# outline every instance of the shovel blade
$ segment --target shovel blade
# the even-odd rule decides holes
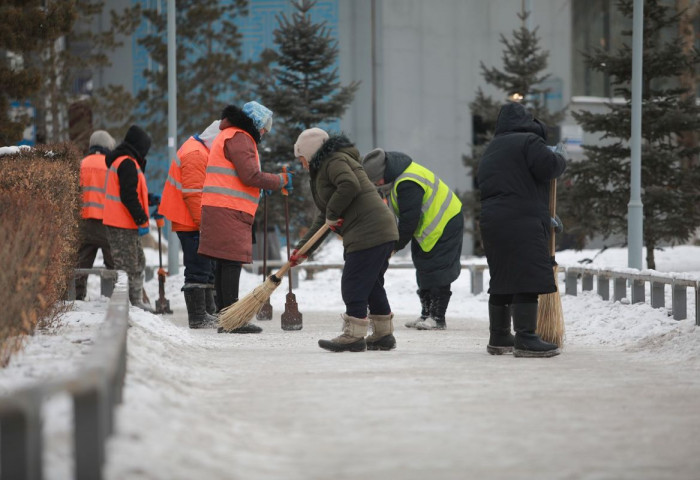
[[[302,330],[302,315],[299,311],[295,296],[292,292],[286,294],[285,310],[281,317],[281,328],[284,330]]]
[[[165,299],[166,298],[160,299],[160,298],[156,300],[155,305],[156,305],[155,312],[158,314],[172,314],[173,312],[170,308],[169,300]]]
[[[266,302],[262,305],[256,315],[256,320],[271,320],[273,315],[273,309],[270,303],[268,298]]]

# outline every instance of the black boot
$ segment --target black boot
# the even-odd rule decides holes
[[[205,290],[206,308],[207,313],[213,315],[217,313],[218,311],[216,304],[215,297],[215,290],[214,285],[207,285]]]
[[[537,303],[512,303],[513,326],[516,333],[515,335],[513,355],[516,357],[551,357],[559,354],[560,352],[557,345],[545,342],[535,333],[537,325],[537,317],[538,307]]]
[[[494,355],[500,355],[506,353],[513,353],[514,337],[511,332],[511,316],[510,305],[497,305],[489,304],[489,329],[490,333],[489,342],[487,346],[487,353]]]
[[[190,284],[183,290],[188,314],[188,321],[190,329],[213,328],[218,324],[218,318],[207,313],[205,307],[206,303],[205,296],[205,289]]]
[[[420,316],[412,320],[407,321],[405,324],[406,327],[411,328],[416,328],[419,323],[425,321],[430,315],[430,309],[431,301],[430,290],[426,289],[418,289],[417,293],[419,297],[421,305],[421,312]]]
[[[446,324],[445,315],[452,293],[447,285],[447,287],[434,288],[430,290],[430,316],[425,320],[417,324],[416,328],[420,330],[442,330],[446,329]]]

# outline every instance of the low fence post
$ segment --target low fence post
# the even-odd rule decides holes
[[[578,273],[567,267],[565,275],[565,293],[568,295],[577,296],[577,281]]]
[[[619,301],[624,298],[626,298],[626,282],[627,282],[626,278],[622,278],[618,277],[619,278],[614,278],[613,291],[613,301]]]
[[[676,320],[682,320],[687,318],[687,309],[686,305],[687,299],[687,287],[684,285],[679,285],[674,281],[672,284],[672,306],[673,318]],[[697,304],[696,307],[697,310]]]
[[[582,291],[589,291],[593,290],[593,276],[592,274],[588,272],[584,272],[582,275]]]
[[[476,295],[483,291],[483,269],[478,266],[470,266],[469,268],[471,275],[471,294]]]
[[[645,281],[638,279],[633,279],[631,283],[631,301],[633,304],[638,303],[645,303]]]
[[[652,308],[661,308],[665,307],[665,284],[660,282],[651,281],[651,304]]]
[[[610,296],[609,277],[599,272],[597,276],[597,292],[600,297],[604,300],[609,300]]]
[[[42,462],[42,433],[41,400],[38,395],[27,394],[17,397],[23,404],[4,412],[0,418],[0,469],[3,479],[32,480],[39,480],[43,479]]]

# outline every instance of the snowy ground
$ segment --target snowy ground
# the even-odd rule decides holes
[[[181,288],[183,271],[167,280],[166,296],[176,314],[162,317],[131,309],[125,401],[117,413],[117,433],[108,443],[106,479],[181,479],[434,478],[694,478],[700,466],[696,438],[700,423],[697,401],[700,390],[700,330],[691,319],[675,322],[665,309],[602,300],[592,291],[562,298],[567,330],[565,351],[561,356],[546,360],[488,356],[484,350],[488,335],[487,294],[471,295],[468,270],[454,284],[446,332],[416,332],[402,326],[419,311],[413,270],[388,270],[385,283],[396,317],[397,350],[356,354],[332,354],[317,348],[317,339],[336,336],[342,310],[337,269],[318,273],[312,281],[302,280],[294,293],[304,318],[304,330],[286,333],[279,328],[279,316],[284,310],[286,282],[272,296],[274,320],[259,323],[265,330],[262,335],[241,336],[187,330]],[[36,334],[0,376],[0,394],[73,368],[87,351],[104,315],[107,299],[99,298],[99,286],[90,280],[91,302],[76,302],[58,332]],[[46,479],[71,478],[70,400],[57,395],[45,405]],[[673,247],[657,253],[657,270],[700,275],[700,247]],[[559,264],[573,265],[585,258],[594,259],[593,266],[626,267],[627,250],[609,249],[596,256],[596,251],[557,253]],[[318,255],[317,261],[340,262],[340,246],[334,240]],[[261,277],[243,272],[241,294],[245,294],[261,281]],[[157,298],[157,281],[145,284],[152,302]],[[688,314],[693,317],[696,307],[689,290]],[[147,251],[149,263],[157,263],[157,252]]]

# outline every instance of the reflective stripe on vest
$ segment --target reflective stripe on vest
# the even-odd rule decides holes
[[[204,157],[206,158],[209,152],[203,144],[192,136],[186,141],[185,141],[178,151],[170,166],[168,174],[164,187],[161,201],[158,212],[172,221],[187,227],[195,228],[196,225],[186,205],[183,194],[188,193],[202,193],[202,188],[194,189],[192,188],[184,189],[182,185],[182,167],[180,158],[196,150],[201,150]]]
[[[404,181],[412,181],[420,185],[424,191],[421,210],[422,214],[417,228],[414,235],[422,250],[426,252],[430,252],[440,238],[448,221],[458,214],[461,214],[462,204],[456,195],[433,172],[413,161],[400,176],[396,178],[391,193],[391,201],[395,214],[399,216],[399,209],[397,201],[397,186]]]
[[[209,156],[202,196],[202,206],[208,206],[221,207],[245,212],[254,216],[257,209],[260,192],[260,188],[246,185],[239,179],[238,174],[232,162],[225,158],[224,151],[224,142],[237,134],[247,135],[252,140],[251,136],[245,131],[235,127],[229,127],[221,132],[214,141]],[[255,152],[255,158],[258,168],[261,168],[257,148]]]
[[[80,182],[82,193],[82,199],[81,218],[103,219],[107,171],[104,154],[96,153],[87,156],[81,161],[80,174]]]
[[[136,167],[138,176],[137,193],[140,203],[147,217],[149,216],[148,205],[148,191],[145,177],[138,164],[135,160],[128,156],[121,156],[116,159],[108,169],[103,224],[121,228],[134,229],[138,228],[133,218],[128,210],[121,200],[120,193],[120,186],[117,172],[120,165],[123,161],[133,161]]]

